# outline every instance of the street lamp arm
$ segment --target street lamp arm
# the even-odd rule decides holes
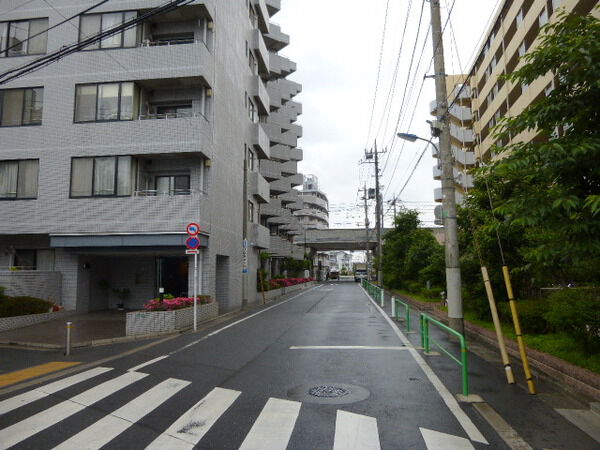
[[[410,142],[415,142],[416,140],[420,140],[426,142],[430,144],[435,148],[437,153],[439,154],[439,149],[437,145],[431,140],[420,137],[414,134],[404,133],[397,133],[397,136],[402,139],[406,140]]]

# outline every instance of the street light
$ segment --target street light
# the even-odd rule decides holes
[[[414,142],[417,140],[421,140],[429,143],[435,148],[439,155],[439,149],[436,144],[432,141],[427,139],[422,138],[414,134],[404,133],[397,133],[397,136],[402,139],[410,142]]]

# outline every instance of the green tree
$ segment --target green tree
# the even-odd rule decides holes
[[[497,139],[503,143],[523,132],[534,131],[537,137],[526,142],[514,141],[503,147],[497,146],[494,151],[505,156],[482,170],[485,176],[493,177],[509,195],[496,198],[495,211],[500,218],[498,227],[523,229],[527,244],[520,249],[525,262],[548,269],[567,278],[584,280],[597,275],[600,263],[600,81],[600,21],[593,16],[562,15],[557,22],[546,26],[542,29],[538,47],[524,56],[524,66],[503,77],[517,86],[528,86],[549,72],[553,77],[554,89],[546,96],[533,103],[517,116],[504,118],[495,130]]]

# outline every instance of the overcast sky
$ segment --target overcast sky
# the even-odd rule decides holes
[[[359,165],[366,147],[371,148],[376,138],[378,149],[387,148],[387,153],[380,155],[384,201],[392,200],[397,193],[407,207],[421,209],[424,225],[433,225],[433,189],[442,185],[431,177],[435,163],[429,147],[409,181],[409,176],[426,143],[410,143],[394,139],[395,131],[410,132],[429,139],[429,104],[435,97],[434,80],[422,80],[425,74],[432,74],[432,47],[429,28],[430,5],[422,0],[282,0],[282,10],[273,18],[291,38],[291,44],[280,52],[297,63],[298,70],[288,78],[303,84],[303,91],[297,98],[303,105],[303,114],[297,122],[303,126],[303,136],[298,145],[304,149],[304,160],[299,166],[301,173],[318,175],[321,190],[327,194],[330,202],[330,228],[363,226],[364,216],[358,191],[365,184],[374,188],[373,165]],[[481,38],[497,5],[498,0],[457,0],[452,10],[450,22],[444,33],[446,72],[450,74],[468,71],[474,52],[479,49]],[[454,0],[441,0],[443,25]],[[380,54],[384,25],[386,30],[380,67]],[[371,121],[376,83],[377,93],[373,117]],[[399,53],[400,57],[395,82],[394,77]]]

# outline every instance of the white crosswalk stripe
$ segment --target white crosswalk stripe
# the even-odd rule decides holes
[[[336,420],[334,446],[334,450],[380,450],[380,445],[377,421],[375,418],[340,410],[338,410]]]
[[[216,387],[209,394],[197,403],[185,413],[154,441],[146,449],[155,450],[168,449],[172,450],[187,449],[192,449],[210,429],[217,420],[233,403],[242,392],[226,389]]]
[[[268,401],[246,437],[239,450],[258,450],[269,449],[271,450],[286,449],[300,411],[301,404],[300,402],[271,398]]]
[[[164,381],[115,411],[61,444],[54,450],[65,450],[84,449],[88,450],[100,448],[119,435],[143,417],[148,414],[189,384],[190,382],[171,378]]]
[[[58,445],[54,450],[85,450],[99,449],[120,436],[128,429],[190,385],[190,381],[169,378],[149,388],[143,393]],[[133,371],[128,371],[12,425],[0,430],[0,450],[7,449],[57,424],[149,375]],[[151,450],[168,450],[193,449],[241,395],[240,391],[216,387],[180,416],[161,434],[145,448]],[[238,450],[283,450],[287,448],[295,428],[302,406],[301,402],[270,397],[242,442]],[[381,450],[377,418],[337,409],[333,450]],[[97,367],[15,396],[0,402],[0,416],[114,369],[103,367]],[[445,449],[467,450],[473,448],[471,440],[420,427],[420,434],[428,450]],[[68,430],[70,435],[79,430]]]
[[[147,374],[135,372],[130,372],[103,383],[39,413],[0,431],[0,450],[6,449],[50,427],[127,386],[147,376]]]
[[[59,391],[72,386],[106,372],[112,370],[111,368],[101,367],[97,367],[90,370],[83,372],[77,374],[32,390],[0,402],[0,415],[1,415],[18,408],[55,393]]]

